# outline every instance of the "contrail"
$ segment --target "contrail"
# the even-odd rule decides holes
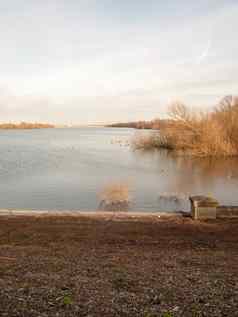
[[[210,38],[205,48],[201,54],[197,59],[196,64],[201,64],[203,60],[207,58],[209,56],[209,52],[211,48],[211,45],[212,43]]]

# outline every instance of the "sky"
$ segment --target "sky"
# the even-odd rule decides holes
[[[238,0],[122,0],[118,1],[106,0],[0,0],[0,122],[36,121],[63,124],[81,124],[152,119],[158,117],[166,117],[168,105],[174,101],[181,101],[193,107],[208,108],[216,105],[223,96],[238,93],[238,42],[237,38],[238,22]]]

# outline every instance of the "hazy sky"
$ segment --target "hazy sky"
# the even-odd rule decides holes
[[[167,104],[173,100],[178,99],[195,106],[214,105],[224,95],[238,93],[238,0],[112,0],[0,0],[0,71],[0,121],[47,121],[61,123],[80,123],[148,119],[165,115]]]

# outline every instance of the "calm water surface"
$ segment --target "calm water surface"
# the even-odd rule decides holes
[[[133,151],[127,144],[136,132],[131,129],[101,128],[79,128],[75,129],[10,130],[0,130],[0,208],[70,210],[94,210],[98,208],[99,202],[99,195],[105,185],[122,182],[128,184],[132,202],[131,209],[139,211],[176,210],[189,210],[189,204],[187,197],[192,194],[203,194],[212,195],[217,198],[221,203],[238,205],[238,163],[237,159],[211,161],[206,159],[174,158],[165,153]]]

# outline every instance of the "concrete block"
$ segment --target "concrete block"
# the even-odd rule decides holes
[[[191,214],[193,219],[195,220],[216,219],[217,210],[216,212],[216,210],[218,205],[219,205],[217,201],[213,198],[204,196],[192,196],[190,197],[191,207]]]

